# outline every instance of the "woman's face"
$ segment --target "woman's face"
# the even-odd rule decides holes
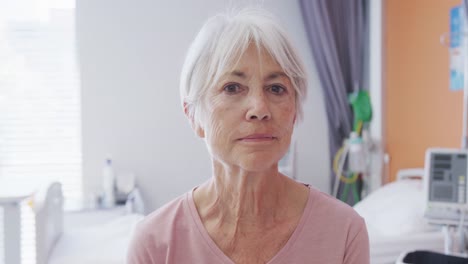
[[[240,59],[239,63],[230,71],[225,73],[215,87],[208,91],[205,100],[206,111],[207,115],[198,133],[205,138],[211,154],[215,160],[227,165],[235,166],[248,171],[261,171],[275,166],[286,152],[289,146],[295,120],[296,111],[295,92],[290,80],[275,60],[263,48],[259,51],[254,45],[250,45]]]

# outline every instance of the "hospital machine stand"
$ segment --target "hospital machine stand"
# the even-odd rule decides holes
[[[458,224],[452,223],[454,224],[446,224],[448,223],[442,225],[442,230],[444,234],[444,253],[448,255],[455,255],[463,257],[467,257],[466,250],[465,223],[464,225],[465,220],[465,216],[466,212],[463,209],[459,211],[460,215],[460,219]],[[458,231],[454,236],[452,230],[452,229]],[[456,243],[454,243],[454,238],[455,240]]]
[[[464,62],[463,81],[464,87],[463,92],[464,90],[463,97],[463,117],[462,138],[462,149],[468,149],[468,137],[467,133],[468,117],[468,64],[467,60],[468,56],[468,47],[467,34],[466,30],[468,27],[468,13],[467,0],[462,0],[462,6],[463,14],[462,18],[463,23],[462,28],[461,44],[463,45],[462,51],[462,55]],[[450,41],[451,41],[451,36],[449,37]]]
[[[468,51],[468,43],[466,33],[464,29],[462,40],[464,62],[464,72],[463,81],[464,85],[463,94],[463,115],[462,136],[461,149],[468,149],[468,135],[467,131],[468,121],[468,63],[467,59]],[[460,208],[460,221],[458,225],[459,247],[458,245],[459,252],[466,256],[466,249],[465,226],[465,218],[466,208]],[[452,241],[449,237],[449,225],[443,227],[445,238],[445,252],[448,253],[450,245]],[[468,25],[468,19],[466,9],[468,8],[466,5],[466,1],[462,1],[464,18],[463,20],[464,22],[463,28],[466,29]]]
[[[468,42],[466,38],[466,34],[464,31],[462,44],[463,46],[463,55],[465,63],[464,64],[464,77],[463,84],[464,82],[463,97],[463,115],[462,138],[462,143],[461,145],[462,149],[468,149],[468,135],[467,131],[468,121],[468,64],[467,60],[468,50]],[[459,230],[459,244],[460,242],[459,251],[462,252],[466,257],[466,245],[465,230],[464,225],[466,209],[464,208],[459,211],[461,211],[460,222],[458,226]],[[466,29],[468,24],[467,21],[468,19],[466,9],[468,8],[466,5],[466,1],[462,1],[463,5],[464,15],[464,28]],[[446,235],[445,240],[447,245],[447,238],[448,230]],[[446,251],[447,253],[447,246]]]
[[[463,116],[462,137],[462,149],[467,149],[468,147],[468,137],[467,133],[468,119],[468,63],[465,59],[464,68],[464,79],[463,100]],[[467,57],[468,53],[468,43],[464,35],[464,45],[464,50],[463,54],[465,58]]]

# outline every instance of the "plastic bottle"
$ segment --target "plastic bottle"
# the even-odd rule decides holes
[[[365,168],[364,151],[362,138],[358,136],[359,135],[355,132],[351,132],[349,140],[349,158],[348,163],[350,172],[359,173],[364,172]]]
[[[103,167],[102,176],[103,197],[102,202],[102,206],[105,208],[111,208],[115,206],[115,175],[112,166],[112,160],[110,159],[106,159],[105,166]]]

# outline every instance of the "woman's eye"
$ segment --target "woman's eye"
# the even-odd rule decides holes
[[[273,93],[279,95],[280,95],[286,92],[286,89],[283,87],[279,85],[274,85],[270,86],[269,90]]]
[[[225,86],[224,85],[223,90],[226,92],[230,94],[234,94],[240,92],[241,90],[241,86],[238,84],[229,84]]]

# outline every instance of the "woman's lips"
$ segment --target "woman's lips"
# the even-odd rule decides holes
[[[240,141],[247,142],[267,142],[272,141],[276,139],[277,138],[270,134],[253,134],[239,139]]]

